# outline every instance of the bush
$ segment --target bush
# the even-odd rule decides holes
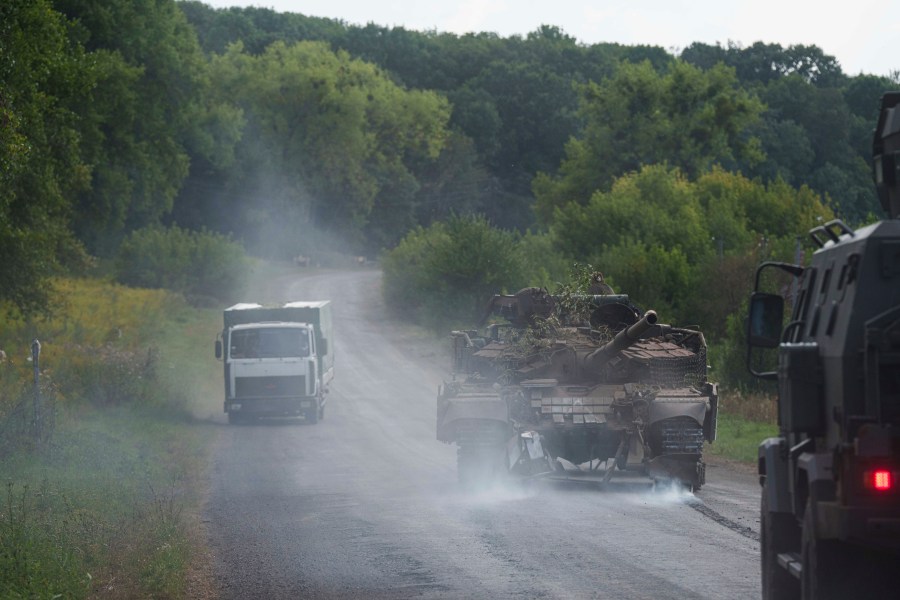
[[[163,288],[183,293],[187,299],[196,305],[209,304],[208,298],[226,301],[235,300],[243,289],[249,272],[249,262],[241,246],[226,236],[206,231],[195,232],[174,226],[170,228],[150,227],[135,231],[121,245],[115,264],[115,273],[117,281],[131,286],[149,288]]]
[[[445,223],[436,223],[427,229],[419,228],[410,233],[395,249],[386,254],[383,260],[384,280],[384,294],[389,306],[399,312],[410,314],[420,322],[437,329],[452,323],[471,323],[493,294],[518,290],[527,283],[524,258],[518,250],[519,238],[517,234],[492,227],[484,217],[453,217]]]
[[[62,397],[67,400],[84,401],[100,406],[117,406],[128,404],[148,405],[159,401],[157,370],[158,350],[152,347],[145,351],[128,349],[111,342],[98,347],[68,345],[65,350],[68,355],[55,371],[54,378]]]

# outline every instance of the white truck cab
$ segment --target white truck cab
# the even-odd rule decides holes
[[[330,304],[326,301],[316,302],[292,302],[277,306],[264,306],[257,304],[239,304],[224,310],[224,329],[216,345],[216,357],[224,361],[225,393],[224,409],[231,422],[253,417],[272,416],[303,416],[313,424],[323,417],[327,390],[334,373],[333,353],[329,346],[331,335],[331,321]]]

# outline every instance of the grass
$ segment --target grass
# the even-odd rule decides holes
[[[197,434],[189,423],[168,420],[165,416],[128,407],[100,411],[95,409],[64,417],[49,449],[39,454],[20,453],[7,457],[0,472],[6,483],[5,496],[0,503],[0,597],[78,597],[97,596],[124,597],[183,597],[184,575],[190,560],[191,543],[185,536],[185,514],[199,503],[192,481],[205,455],[206,436]]]
[[[710,453],[722,456],[734,460],[753,463],[757,462],[757,448],[763,440],[778,434],[776,413],[777,407],[775,397],[762,394],[746,394],[737,392],[720,395],[720,408],[718,416],[717,440],[707,448]]]
[[[757,450],[760,444],[764,439],[777,435],[778,429],[776,425],[748,420],[742,417],[720,412],[718,420],[717,440],[707,448],[710,453],[734,460],[751,463],[757,463]]]
[[[26,438],[16,445],[0,445],[0,598],[179,598],[187,596],[187,573],[203,542],[190,536],[198,528],[203,476],[214,431],[197,420],[221,409],[221,370],[211,354],[220,312],[191,309],[180,297],[160,291],[134,290],[93,280],[64,280],[57,285],[66,293],[66,305],[50,319],[31,321],[7,319],[0,328],[0,345],[10,357],[0,365],[0,437],[9,432],[5,418],[30,383],[31,365],[25,358],[33,336],[41,340],[42,386],[56,407],[55,429],[48,443],[36,444]]]

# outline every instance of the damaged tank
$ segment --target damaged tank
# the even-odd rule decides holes
[[[494,296],[480,326],[492,317],[502,320],[477,330],[452,332],[452,378],[439,388],[437,403],[437,439],[457,445],[459,478],[462,483],[489,481],[505,475],[582,477],[606,483],[618,472],[636,471],[655,481],[671,481],[695,490],[705,483],[705,468],[702,458],[703,444],[715,440],[718,399],[716,384],[707,380],[706,340],[700,330],[662,324],[653,310],[642,312],[626,295],[610,293],[578,296],[553,296],[541,288],[526,288],[514,295]]]

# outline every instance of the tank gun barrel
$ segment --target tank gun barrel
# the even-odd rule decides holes
[[[584,360],[585,365],[590,368],[598,368],[603,366],[617,354],[637,342],[642,334],[657,323],[658,319],[656,311],[648,310],[639,321],[628,327],[622,330],[608,343],[587,355]]]

